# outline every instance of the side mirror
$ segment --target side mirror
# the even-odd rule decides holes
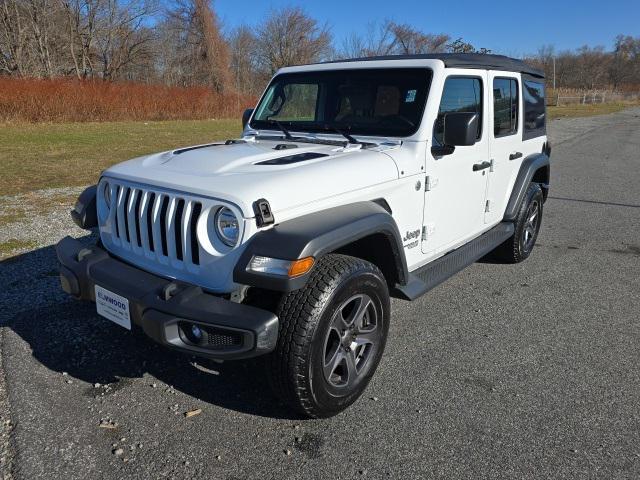
[[[470,146],[475,144],[477,140],[479,121],[479,114],[470,112],[453,112],[445,114],[444,120],[444,144],[450,146]]]
[[[249,108],[244,111],[242,117],[242,125],[243,129],[247,127],[246,126],[248,123],[250,118],[253,113],[254,109],[253,108]]]
[[[453,153],[456,146],[470,146],[476,144],[480,117],[478,113],[470,112],[449,112],[444,115],[443,122],[443,136],[444,146],[432,146],[432,153],[436,155],[447,155]]]

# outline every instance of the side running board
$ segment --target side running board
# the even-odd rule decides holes
[[[397,285],[394,292],[396,297],[408,300],[414,300],[448,279],[452,276],[486,255],[513,235],[514,231],[514,224],[510,222],[503,222],[475,239],[420,268],[410,273],[407,285]]]

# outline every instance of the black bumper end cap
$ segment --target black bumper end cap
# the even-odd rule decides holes
[[[80,287],[78,279],[74,273],[63,265],[59,265],[59,274],[61,286],[66,293],[76,297],[80,297]]]

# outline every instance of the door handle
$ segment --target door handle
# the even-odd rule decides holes
[[[524,155],[520,152],[514,152],[509,155],[509,160],[514,160],[522,157]]]
[[[483,162],[478,164],[474,164],[472,168],[474,172],[475,171],[478,171],[486,169],[491,167],[491,162],[487,161],[485,161]]]

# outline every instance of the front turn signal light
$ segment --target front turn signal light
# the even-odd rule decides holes
[[[286,260],[260,256],[253,256],[246,268],[249,272],[287,277],[291,278],[300,276],[308,272],[313,266],[315,262],[314,257],[307,257],[296,260]]]
[[[311,270],[315,262],[314,257],[305,257],[305,258],[293,261],[290,266],[288,272],[288,277],[296,277],[304,274]]]

